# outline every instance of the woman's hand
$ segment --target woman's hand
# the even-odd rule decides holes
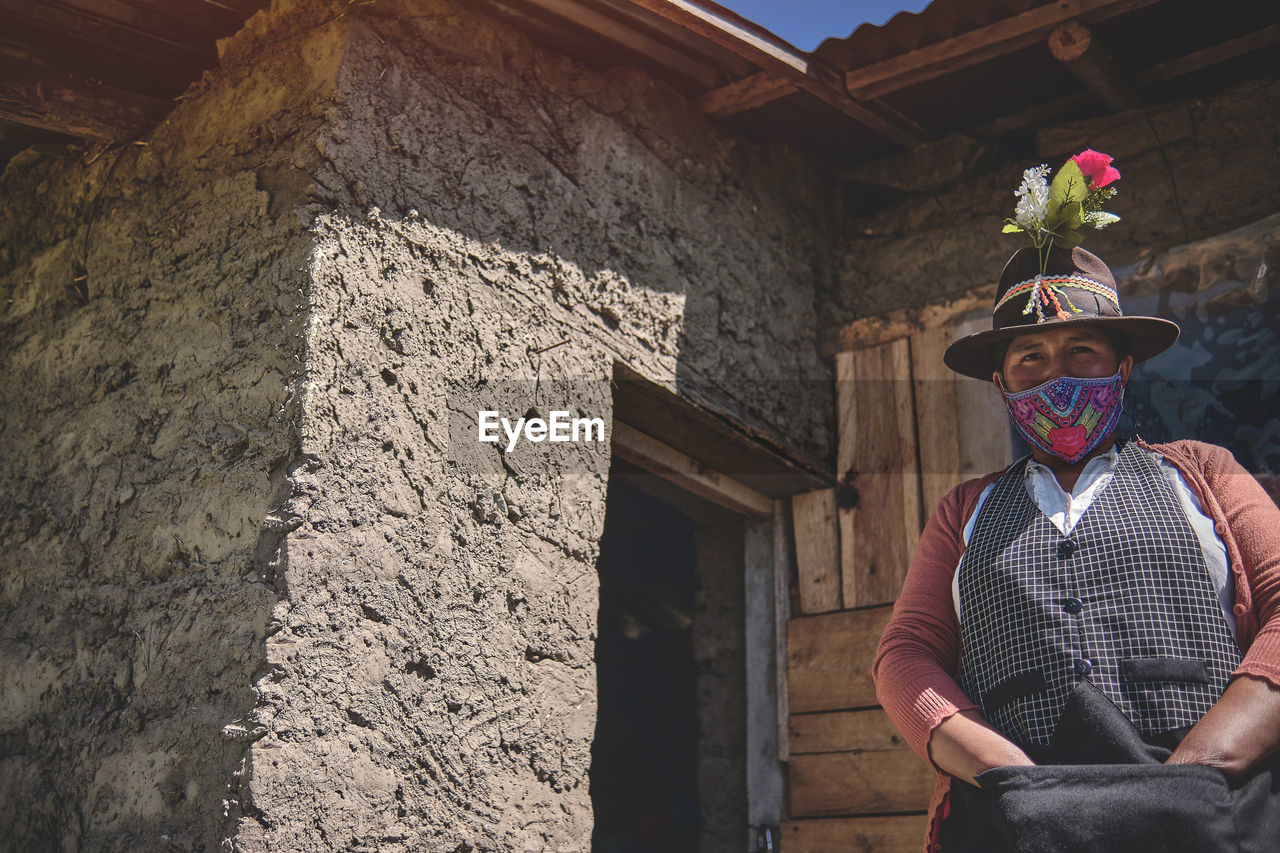
[[[1035,764],[1025,752],[995,729],[975,710],[959,711],[936,727],[931,734],[928,745],[929,754],[935,766],[942,771],[977,786],[976,776],[993,767],[1014,765],[1029,766]]]
[[[1232,782],[1247,775],[1258,763],[1280,748],[1280,689],[1262,679],[1243,675],[1233,679],[1220,699],[1191,729],[1168,760],[1166,764],[1200,764],[1219,768]]]

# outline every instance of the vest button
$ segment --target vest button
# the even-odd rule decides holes
[[[1077,543],[1069,539],[1065,539],[1057,545],[1057,554],[1060,559],[1064,559],[1068,558],[1074,554],[1078,547]]]
[[[1079,659],[1075,661],[1073,666],[1075,673],[1081,676],[1088,676],[1091,672],[1093,668],[1092,662],[1086,659]]]
[[[1062,608],[1064,612],[1074,615],[1080,613],[1082,609],[1082,600],[1075,598],[1067,598],[1063,604]]]

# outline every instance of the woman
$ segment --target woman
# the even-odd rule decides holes
[[[1280,813],[1272,791],[1273,756],[1280,747],[1280,510],[1224,448],[1188,441],[1159,445],[1116,441],[1115,428],[1132,365],[1167,349],[1177,338],[1178,326],[1160,318],[1123,316],[1111,271],[1084,249],[1035,247],[1014,254],[1001,276],[991,330],[956,341],[943,360],[960,374],[993,381],[1032,453],[1004,471],[964,483],[945,497],[926,527],[877,654],[874,671],[879,699],[910,745],[939,771],[928,841],[930,850],[1133,850],[1137,843],[1156,850],[1279,849]]]

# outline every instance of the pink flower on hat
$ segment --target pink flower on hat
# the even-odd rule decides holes
[[[1091,149],[1086,150],[1072,157],[1084,175],[1090,179],[1089,190],[1098,190],[1121,178],[1121,173],[1111,165],[1114,158],[1101,152]]]

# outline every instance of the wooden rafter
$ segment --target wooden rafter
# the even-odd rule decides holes
[[[548,13],[548,21],[561,21],[616,43],[642,56],[648,56],[703,86],[714,86],[720,75],[715,67],[678,48],[672,46],[660,38],[655,38],[633,26],[573,0],[538,0],[536,6],[542,13]],[[527,26],[546,27],[546,23],[532,17],[517,4],[498,0],[490,0],[505,14],[511,16]]]
[[[1262,29],[1248,35],[1227,41],[1211,47],[1154,67],[1139,75],[1139,84],[1149,85],[1161,82],[1211,66],[1260,49],[1280,43],[1280,23]]]
[[[1276,44],[1280,44],[1280,25],[1273,25],[1245,36],[1230,40],[1140,72],[1135,76],[1138,88],[1149,87]],[[1036,105],[1026,110],[996,119],[965,131],[977,138],[991,138],[1022,128],[1043,124],[1063,115],[1088,105],[1092,97],[1091,93],[1078,93],[1050,102]]]
[[[1069,21],[1054,28],[1049,35],[1048,42],[1051,54],[1088,88],[1093,92],[1115,113],[1137,107],[1140,103],[1136,91],[1124,74],[1116,65],[1107,47],[1087,28],[1077,21]]]
[[[744,79],[709,92],[698,99],[698,104],[706,115],[713,118],[722,118],[759,107],[790,94],[799,88],[794,81],[773,76],[766,72],[759,72]]]
[[[924,140],[909,128],[905,128],[870,109],[813,74],[808,60],[782,44],[772,41],[724,16],[687,0],[628,0],[632,4],[679,24],[738,56],[748,60],[773,76],[794,82],[797,88],[812,95],[869,128],[903,146],[910,147]]]
[[[0,117],[22,124],[86,139],[109,142],[120,142],[134,139],[153,125],[172,104],[166,101],[118,89],[98,82],[36,66],[0,55]]]
[[[931,45],[846,73],[846,86],[853,97],[860,100],[878,97],[1041,41],[1055,26],[1074,19],[1097,21],[1142,8],[1159,0],[1061,0]]]

